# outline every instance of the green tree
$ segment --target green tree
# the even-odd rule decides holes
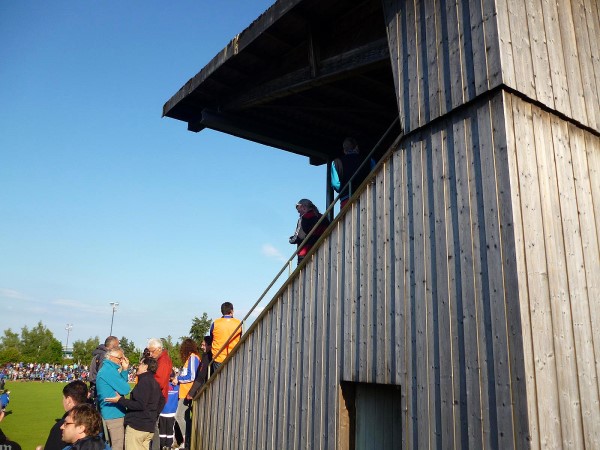
[[[120,347],[122,348],[125,355],[130,361],[130,364],[134,364],[138,362],[140,358],[141,353],[142,353],[140,349],[136,347],[133,341],[129,341],[124,335],[120,340]]]
[[[19,349],[21,345],[20,337],[18,333],[12,331],[10,327],[6,330],[4,330],[4,336],[0,337],[0,349],[4,349],[13,347],[14,348]]]
[[[17,348],[13,347],[11,347],[4,349],[0,350],[0,365],[5,364],[11,362],[17,362],[23,360],[21,352]]]
[[[201,318],[195,317],[193,318],[191,327],[189,332],[191,337],[198,345],[199,348],[204,338],[208,333],[212,322],[208,315],[205,311]]]
[[[169,335],[165,338],[161,338],[163,342],[163,347],[168,353],[172,361],[174,367],[181,367],[182,363],[179,353],[180,343],[174,343],[172,336]]]
[[[73,343],[73,361],[79,363],[77,364],[89,365],[92,358],[92,353],[94,349],[96,349],[99,344],[99,337],[97,336],[93,338],[89,338],[85,341],[81,340],[78,340]]]
[[[29,330],[27,326],[23,327],[21,333],[21,353],[25,362],[58,363],[62,362],[62,344],[55,338],[50,330],[40,321],[35,327]]]
[[[21,342],[18,333],[13,332],[10,328],[4,331],[4,336],[0,337],[0,364],[5,364],[3,363],[22,361],[21,346]]]

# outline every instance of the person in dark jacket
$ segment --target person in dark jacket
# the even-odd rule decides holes
[[[119,339],[114,336],[108,336],[103,344],[99,345],[92,353],[92,359],[89,366],[88,380],[90,384],[90,397],[92,401],[96,401],[96,382],[97,374],[104,361],[106,353],[119,347]]]
[[[340,194],[340,209],[343,209],[349,198],[363,182],[375,165],[375,161],[371,160],[362,164],[365,158],[361,155],[357,141],[351,137],[347,137],[342,143],[343,154],[340,158],[336,158],[331,167],[331,184],[334,190]],[[351,179],[350,188],[345,186]]]
[[[289,244],[296,244],[300,249],[297,255],[299,264],[325,231],[329,225],[329,220],[325,218],[317,225],[322,216],[316,206],[309,199],[300,199],[296,205],[296,209],[300,216],[297,223],[296,231],[289,239]],[[306,237],[316,225],[316,228],[303,246],[302,243]]]
[[[129,400],[116,393],[115,397],[104,399],[112,403],[117,403],[127,409],[124,421],[126,426],[125,435],[125,449],[130,450],[148,450],[154,434],[156,423],[165,403],[160,386],[154,377],[158,366],[157,360],[151,357],[146,357],[141,360],[137,370],[138,382],[131,392]]]
[[[103,439],[99,436],[102,426],[102,420],[98,411],[92,406],[88,404],[81,404],[73,407],[70,411],[61,426],[62,434],[62,440],[68,444],[65,450],[105,450],[105,445]]]
[[[192,400],[200,389],[206,382],[209,376],[209,368],[212,362],[212,339],[208,334],[203,340],[200,347],[202,354],[200,365],[193,384],[189,392],[185,397],[188,402]]]
[[[62,402],[65,413],[61,419],[57,421],[51,429],[46,442],[44,446],[44,450],[63,450],[69,443],[62,440],[62,425],[65,421],[68,414],[72,408],[78,405],[87,403],[88,397],[88,389],[86,384],[80,380],[76,380],[65,385],[63,389],[63,397]]]

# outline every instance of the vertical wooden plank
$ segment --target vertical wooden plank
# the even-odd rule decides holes
[[[600,179],[600,139],[590,133],[581,133],[580,141],[574,149],[574,169],[577,182],[577,191],[580,219],[582,226],[582,233],[588,294],[589,300],[590,315],[592,326],[596,368],[596,377],[600,372],[600,320],[600,303],[594,300],[600,298],[600,183],[594,182]]]
[[[439,238],[445,242],[445,254],[438,264],[447,264],[447,275],[443,283],[447,283],[447,297],[445,311],[441,316],[447,320],[447,347],[441,347],[442,354],[446,353],[445,358],[450,367],[442,373],[442,380],[450,376],[448,391],[445,395],[442,390],[442,400],[445,396],[450,403],[449,425],[448,448],[465,448],[468,444],[466,402],[466,381],[464,369],[464,358],[465,352],[464,337],[461,278],[461,265],[458,224],[457,182],[455,156],[456,152],[454,130],[453,123],[449,123],[444,130],[441,159],[444,179],[442,180],[444,192],[442,202],[444,223],[444,236]],[[440,296],[444,289],[440,281]],[[440,327],[445,327],[442,320]],[[440,329],[440,340],[443,335]]]
[[[490,438],[492,446],[506,449],[515,448],[512,412],[513,399],[511,397],[506,311],[507,293],[504,288],[504,270],[500,224],[500,187],[504,182],[499,178],[504,175],[496,166],[498,145],[495,141],[493,123],[495,114],[501,114],[502,106],[489,102],[478,109],[478,115],[480,143],[479,147],[481,168],[480,177],[482,181],[482,207],[485,225],[485,256],[488,275],[487,290],[483,292],[482,300],[487,346],[488,379],[490,418]]]
[[[270,350],[270,354],[269,359],[265,362],[268,372],[268,390],[266,402],[266,409],[264,415],[266,419],[265,435],[265,448],[275,449],[280,447],[276,444],[277,432],[277,418],[275,414],[278,409],[281,399],[279,381],[279,375],[282,368],[282,352],[280,347],[285,341],[281,335],[281,323],[283,311],[283,303],[281,298],[272,308],[272,320]]]
[[[596,99],[595,104],[593,98],[586,99],[591,106],[595,108],[596,126],[595,130],[600,130],[600,102],[598,99],[600,96],[600,46],[595,44],[600,33],[600,4],[594,0],[583,0],[583,11],[585,11],[585,23],[584,28],[587,30],[589,37],[591,58],[587,63],[591,65],[594,76],[595,83],[592,82],[592,89],[595,84],[596,94]]]
[[[426,361],[427,383],[427,402],[429,429],[429,447],[438,447],[441,428],[439,385],[439,357],[438,338],[439,329],[438,312],[439,302],[436,289],[436,279],[438,274],[436,267],[435,231],[433,185],[434,181],[432,155],[432,142],[440,130],[433,129],[422,138],[421,147],[422,193],[423,227],[424,289],[423,302],[426,309]]]
[[[408,111],[405,124],[405,132],[412,130],[421,125],[421,112],[422,102],[419,93],[421,67],[419,61],[419,36],[417,30],[418,4],[418,0],[413,0],[405,2],[401,18],[404,28],[403,33],[406,37],[406,51],[403,55],[403,59],[406,59],[405,67],[406,73],[404,75],[405,84],[402,96],[408,99]]]
[[[512,105],[508,95],[501,93],[491,100],[491,126],[493,131],[494,159],[494,167],[497,183],[496,189],[500,239],[500,247],[503,270],[503,283],[504,299],[503,304],[508,356],[507,367],[507,378],[510,400],[507,406],[511,404],[513,428],[512,436],[505,436],[505,440],[510,438],[515,448],[523,448],[529,445],[529,422],[535,423],[534,431],[537,431],[537,417],[528,417],[528,406],[525,364],[529,364],[533,374],[533,362],[530,356],[525,362],[526,349],[531,349],[530,331],[523,333],[521,310],[519,306],[521,295],[526,296],[526,282],[519,283],[518,276],[517,251],[515,247],[515,236],[517,226],[521,231],[520,212],[513,213],[512,192],[518,190],[518,182],[514,183],[512,161],[515,152],[508,151],[514,141],[512,126]],[[529,308],[525,309],[527,326],[529,326]],[[525,294],[521,294],[520,285],[525,288]],[[535,386],[532,390],[535,398]]]
[[[567,84],[571,107],[571,117],[580,122],[586,124],[588,123],[579,58],[578,53],[577,41],[575,36],[575,32],[572,11],[570,5],[571,1],[565,2],[561,0],[561,5],[558,16],[558,21],[565,60]]]
[[[326,271],[328,258],[328,250],[327,245],[323,245],[318,250],[317,273],[315,289],[314,339],[314,372],[312,386],[313,398],[312,427],[313,433],[312,448],[317,449],[323,448],[323,421],[326,414],[325,407],[326,393],[324,389],[325,377],[324,365],[327,360],[328,356],[325,350],[328,346],[328,334],[326,328],[326,318],[328,306],[328,297],[326,288],[328,280]]]
[[[367,338],[371,323],[368,314],[369,309],[368,276],[366,260],[367,258],[367,246],[368,232],[365,201],[362,199],[355,205],[358,237],[355,245],[356,251],[355,255],[358,275],[357,286],[357,294],[358,298],[356,314],[356,352],[355,381],[368,382],[368,375],[369,361],[371,357],[367,342]]]
[[[341,417],[339,406],[338,393],[341,377],[341,356],[343,348],[341,340],[342,332],[341,327],[342,319],[342,300],[343,296],[341,290],[342,283],[340,277],[343,265],[342,254],[340,248],[342,242],[339,226],[332,234],[330,243],[329,284],[327,289],[328,313],[326,318],[327,338],[325,373],[326,381],[325,385],[326,407],[327,413],[323,415],[323,430],[325,441],[324,448],[335,448],[338,442],[338,427]]]
[[[461,138],[455,134],[461,130],[459,125],[461,119],[455,118],[446,127],[445,149],[444,159],[446,178],[444,198],[445,204],[446,240],[447,244],[446,251],[448,263],[448,289],[449,293],[448,310],[450,333],[452,392],[453,409],[452,413],[453,427],[453,443],[455,448],[468,448],[468,423],[466,364],[465,359],[466,347],[465,343],[462,274],[462,262],[460,238],[459,201],[459,188],[462,179],[458,171],[458,163],[460,152],[457,146],[461,145]]]
[[[516,86],[516,80],[514,59],[509,16],[508,9],[508,4],[513,0],[497,0],[496,7],[497,15],[496,15],[498,35],[499,55],[501,67],[500,81],[509,86]]]
[[[493,378],[493,366],[494,360],[490,332],[490,323],[488,307],[486,296],[489,283],[489,269],[485,251],[486,247],[486,235],[483,193],[483,177],[481,173],[481,132],[477,114],[477,108],[473,108],[466,116],[465,120],[467,132],[465,142],[468,184],[470,229],[473,285],[472,310],[475,328],[474,345],[477,350],[480,418],[480,432],[484,447],[489,447],[495,438],[496,426],[495,392],[489,388]]]
[[[498,86],[503,83],[502,70],[503,61],[501,57],[499,37],[500,30],[499,25],[506,18],[500,19],[498,16],[498,5],[496,0],[484,0],[481,2],[483,26],[483,31],[485,39],[485,47],[484,47],[486,66],[486,85],[488,90]],[[512,62],[508,63],[510,70],[514,70]]]
[[[516,89],[535,100],[536,96],[534,82],[533,64],[530,43],[530,37],[527,20],[527,12],[524,0],[508,0],[508,14],[511,33],[512,53],[514,61]]]
[[[374,215],[374,249],[373,274],[374,310],[375,320],[374,335],[372,339],[375,364],[374,382],[384,384],[389,382],[389,355],[388,314],[388,289],[387,280],[389,271],[388,258],[389,231],[386,220],[389,216],[388,193],[386,189],[386,171],[384,167],[373,182],[374,197],[373,201]]]
[[[407,194],[405,174],[406,166],[405,162],[406,156],[406,148],[402,145],[394,154],[391,160],[393,164],[389,171],[392,175],[394,213],[393,217],[394,235],[394,295],[395,299],[394,308],[396,312],[393,322],[395,333],[398,337],[393,344],[394,351],[397,356],[393,372],[395,379],[395,384],[401,384],[403,388],[401,393],[403,414],[401,430],[403,448],[411,448],[410,405],[410,398],[408,394],[410,387],[407,357],[409,352],[407,323],[409,315],[406,286],[406,279],[407,275],[406,264],[407,257],[406,252],[406,222],[407,218],[405,198]]]
[[[557,2],[552,0],[541,0],[541,12],[543,19],[545,34],[547,38],[548,64],[550,71],[554,107],[570,117],[572,108],[569,96],[569,91],[566,72],[565,58],[561,41],[561,32],[558,21],[558,11]]]
[[[354,218],[356,214],[356,209],[353,204],[350,210],[344,219],[344,226],[342,235],[343,239],[343,247],[342,251],[343,255],[343,323],[345,350],[344,353],[342,380],[351,380],[355,379],[357,353],[357,329],[358,287],[358,265],[355,254],[357,254],[356,247],[358,240],[356,222]]]
[[[465,43],[465,50],[467,58],[472,57],[472,62],[469,77],[472,78],[473,90],[469,91],[468,99],[471,100],[476,96],[488,91],[487,47],[493,44],[486,39],[491,37],[486,35],[484,25],[484,20],[482,8],[482,1],[465,1],[464,4],[468,6],[469,16],[464,25],[470,29],[470,34],[465,33],[465,37],[469,38]]]
[[[277,407],[274,411],[274,415],[272,419],[275,423],[274,435],[274,448],[284,448],[287,444],[286,439],[287,423],[289,403],[289,379],[288,374],[291,370],[290,361],[292,357],[291,352],[292,341],[294,338],[294,331],[292,327],[291,308],[291,288],[288,286],[281,299],[282,305],[280,329],[279,330],[280,352],[280,362],[278,374],[279,379],[278,382],[279,389]]]
[[[458,221],[458,226],[461,267],[460,281],[462,292],[461,306],[462,310],[457,312],[463,319],[465,366],[459,376],[465,377],[465,392],[460,394],[465,395],[466,407],[467,439],[470,448],[483,448],[481,425],[483,421],[480,402],[479,354],[477,330],[476,289],[476,281],[474,276],[475,252],[473,248],[470,203],[470,186],[472,182],[470,172],[471,159],[466,148],[471,140],[470,135],[470,127],[468,121],[463,119],[454,124],[454,138],[456,174]]]
[[[517,260],[517,270],[520,279],[519,288],[519,296],[522,312],[521,318],[523,325],[523,340],[526,356],[525,362],[528,399],[529,424],[531,437],[531,448],[536,449],[544,448],[545,443],[551,446],[560,445],[560,430],[556,433],[559,420],[557,401],[554,417],[540,416],[537,406],[539,396],[546,395],[556,397],[556,377],[553,360],[546,361],[554,356],[551,339],[541,339],[537,332],[544,329],[548,333],[552,333],[549,305],[544,294],[548,292],[545,270],[539,267],[545,256],[543,245],[531,245],[535,237],[542,233],[541,212],[536,206],[539,201],[539,188],[537,182],[537,169],[534,159],[534,141],[530,108],[523,111],[521,102],[509,95],[505,96],[510,117],[507,128],[509,166],[511,171],[512,207],[515,218],[515,236]],[[551,430],[553,434],[545,434],[542,441],[542,430],[546,433],[547,424],[543,421],[555,419],[555,427]],[[540,361],[543,367],[547,366],[549,370],[539,372]],[[540,299],[535,298],[539,293]]]
[[[554,103],[552,83],[552,78],[550,72],[549,60],[547,44],[548,41],[552,42],[552,36],[547,36],[544,26],[544,15],[539,13],[542,11],[541,0],[526,0],[525,5],[527,12],[527,21],[530,38],[535,90],[535,98],[553,109]]]
[[[392,0],[383,0],[382,3],[385,23],[387,30],[388,44],[393,75],[401,128],[404,129],[404,118],[406,114],[404,110],[404,104],[401,100],[401,95],[403,91],[401,79],[402,68],[401,61],[401,48],[400,27],[399,2]]]
[[[257,352],[256,351],[255,335],[254,332],[247,338],[247,352],[246,363],[243,368],[243,376],[246,381],[243,387],[242,396],[242,405],[241,409],[242,415],[240,418],[240,428],[238,448],[244,448],[244,444],[248,442],[248,438],[250,431],[249,426],[249,422],[252,409],[251,400],[251,392],[254,387],[253,385],[252,378]]]
[[[447,144],[446,146],[447,134],[445,128],[441,128],[432,137],[432,169],[431,173],[433,188],[429,195],[433,197],[433,206],[435,251],[432,255],[432,266],[435,261],[436,276],[432,283],[434,288],[433,299],[437,303],[438,317],[437,336],[438,354],[436,358],[439,374],[439,398],[436,400],[440,422],[438,445],[442,448],[456,448],[454,428],[454,419],[453,369],[455,362],[453,358],[453,339],[450,321],[450,312],[451,308],[449,286],[450,271],[449,262],[451,254],[447,240],[447,230],[452,227],[448,220],[447,209],[447,183],[450,176],[446,162]]]
[[[557,179],[557,184],[564,240],[565,264],[567,285],[560,289],[568,289],[568,301],[565,305],[571,314],[574,348],[574,364],[578,381],[578,389],[573,388],[573,394],[578,393],[580,397],[580,411],[583,429],[583,442],[586,448],[600,448],[600,429],[597,425],[600,421],[598,382],[594,360],[593,338],[591,327],[586,284],[585,264],[582,246],[582,231],[579,219],[579,208],[573,172],[573,151],[580,151],[577,147],[577,136],[570,137],[569,128],[575,131],[575,127],[569,125],[561,119],[553,117],[552,122]]]
[[[262,372],[262,363],[261,359],[263,355],[262,346],[264,342],[264,333],[265,331],[263,326],[259,326],[254,329],[253,334],[255,338],[254,357],[255,362],[252,369],[251,376],[251,380],[257,380],[257,382],[252,384],[250,394],[250,406],[248,426],[247,444],[248,448],[258,448],[259,431],[261,410],[260,405],[260,398],[261,392],[264,388],[259,381]]]
[[[291,305],[292,335],[290,341],[290,366],[288,388],[288,397],[286,409],[288,416],[288,420],[283,431],[285,436],[283,448],[298,449],[297,439],[298,427],[298,417],[300,384],[300,379],[302,372],[301,346],[303,315],[304,306],[301,302],[302,282],[303,275],[296,280],[291,301]]]
[[[438,53],[438,24],[439,16],[437,11],[439,3],[435,0],[424,0],[421,10],[420,28],[424,30],[424,39],[421,45],[421,51],[424,56],[423,61],[423,67],[427,77],[424,87],[425,90],[424,95],[425,106],[424,111],[424,120],[426,124],[432,119],[440,116],[441,91],[439,70],[440,56]]]
[[[564,245],[560,214],[560,205],[557,189],[556,170],[553,152],[554,140],[559,137],[554,135],[555,131],[551,129],[550,118],[548,114],[534,109],[534,131],[536,135],[536,152],[541,206],[548,271],[549,293],[556,359],[559,404],[561,417],[560,424],[562,432],[562,445],[583,448],[581,414],[577,405],[579,394],[576,383],[577,376],[575,363],[572,352],[574,348],[572,324],[568,296],[568,283],[566,278]],[[542,122],[541,126],[536,126],[536,122]],[[540,397],[541,402],[546,400]]]
[[[412,338],[413,366],[412,371],[414,394],[414,419],[418,428],[418,434],[415,438],[415,448],[428,448],[431,443],[431,431],[429,411],[429,384],[428,311],[428,305],[426,289],[427,279],[426,265],[427,257],[427,250],[425,240],[426,229],[424,223],[424,213],[423,158],[426,156],[422,141],[415,139],[411,146],[411,171],[412,179],[410,195],[412,204],[410,237],[412,242],[411,256],[414,261],[411,277],[411,301],[413,305],[413,322],[414,326]]]
[[[453,108],[463,104],[466,98],[465,76],[466,72],[466,62],[463,47],[463,30],[460,25],[462,21],[462,17],[459,21],[459,13],[460,9],[459,5],[462,0],[448,0],[446,3],[446,21],[444,22],[447,26],[447,34],[449,58],[449,81],[451,88],[451,104]]]
[[[310,448],[312,441],[311,434],[310,419],[312,412],[311,404],[313,397],[312,393],[313,369],[314,358],[312,358],[311,351],[305,351],[305,349],[311,349],[314,353],[314,343],[313,332],[315,304],[314,293],[314,264],[306,265],[305,294],[304,301],[305,307],[303,314],[303,333],[301,337],[302,346],[301,357],[302,364],[301,369],[301,384],[299,404],[300,405],[298,421],[299,437],[298,443],[300,448]]]
[[[233,448],[233,442],[230,438],[232,431],[232,424],[234,417],[234,410],[237,405],[234,395],[234,389],[232,385],[228,385],[230,387],[223,392],[223,397],[225,405],[223,431],[223,449],[229,449]],[[223,378],[229,381],[229,380],[234,378],[234,374],[237,373],[237,364],[238,358],[231,358],[227,363],[224,372]]]
[[[472,9],[478,10],[479,6],[474,4],[469,0],[457,0],[457,25],[459,26],[460,44],[460,49],[463,58],[464,64],[461,68],[463,95],[464,101],[472,100],[477,94],[476,84],[479,80],[478,74],[476,78],[476,72],[481,72],[482,67],[480,63],[481,58],[481,54],[474,54],[474,47],[479,43],[473,40],[473,28],[479,27],[477,21],[480,23],[480,14],[475,11],[475,17],[479,16],[479,20],[472,17]],[[474,35],[478,35],[477,30]],[[477,56],[477,60],[473,59]]]
[[[600,180],[600,139],[587,133],[586,136],[586,153],[590,180]],[[597,236],[597,240],[600,246],[600,226],[597,224],[600,219],[600,183],[591,182],[591,189],[593,201],[593,211],[595,219],[595,225]]]
[[[597,34],[591,34],[588,25],[588,21],[586,15],[586,8],[584,4],[584,0],[572,0],[570,3],[573,13],[573,17],[575,37],[577,45],[577,54],[581,71],[583,93],[587,114],[587,125],[597,130],[600,130],[600,86],[597,82],[594,66],[592,46],[596,47],[596,52],[598,52],[600,36]],[[597,71],[600,72],[600,64]]]

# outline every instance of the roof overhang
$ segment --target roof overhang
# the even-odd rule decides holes
[[[339,153],[344,136],[355,136],[365,149],[374,144],[398,116],[398,112],[381,0],[350,2],[346,0],[279,0],[246,29],[238,35],[195,76],[186,83],[163,107],[163,115],[186,122],[190,131],[196,132],[208,128],[309,157],[312,164],[321,164],[334,158]]]

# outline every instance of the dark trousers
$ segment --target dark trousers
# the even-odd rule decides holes
[[[160,448],[166,447],[170,447],[173,443],[174,437],[175,417],[169,417],[159,416],[159,420],[158,422],[159,426]]]

